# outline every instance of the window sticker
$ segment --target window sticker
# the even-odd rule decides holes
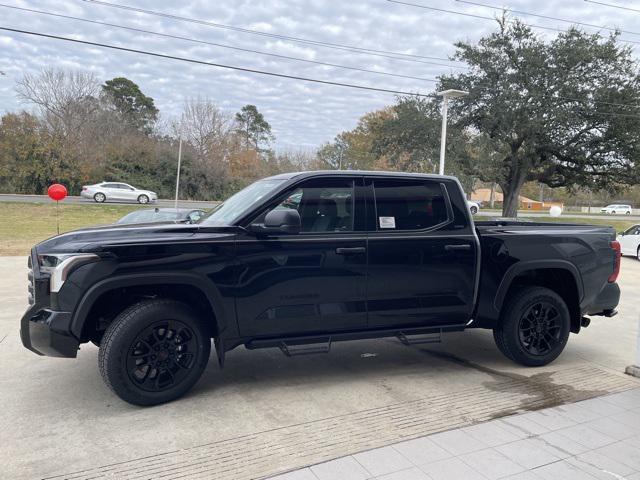
[[[395,217],[390,217],[384,216],[386,217],[379,217],[379,224],[381,229],[395,229],[396,227],[395,221]]]

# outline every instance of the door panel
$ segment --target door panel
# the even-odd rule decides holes
[[[237,243],[237,256],[240,266],[236,298],[236,309],[240,332],[244,336],[280,336],[315,333],[326,333],[339,330],[356,330],[366,328],[366,237],[363,232],[354,231],[356,206],[363,201],[356,197],[352,179],[341,177],[337,179],[308,180],[286,192],[273,208],[296,208],[301,215],[303,231],[299,234],[286,234],[257,238],[251,234],[241,235]],[[350,193],[345,191],[345,180],[350,184]]]
[[[371,182],[370,210],[376,215],[373,223],[375,230],[368,234],[368,278],[367,291],[368,325],[372,328],[400,326],[434,326],[466,323],[473,311],[477,269],[478,241],[469,228],[460,228],[453,220],[454,211],[444,185],[432,180],[393,180],[382,179]]]

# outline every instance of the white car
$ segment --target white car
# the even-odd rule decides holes
[[[93,200],[98,203],[102,203],[106,201],[120,201],[137,202],[141,204],[145,204],[157,201],[157,194],[151,191],[138,189],[128,184],[119,182],[103,182],[96,184],[82,187],[81,197]]]
[[[629,215],[632,213],[632,209],[630,205],[622,204],[611,204],[601,209],[601,213],[610,214],[625,214]]]
[[[640,261],[640,225],[635,225],[625,231],[619,234],[617,239],[620,244],[621,248],[621,254],[626,255],[634,256]]]
[[[472,215],[473,215],[477,214],[480,210],[480,204],[477,202],[471,201],[467,201],[468,207]]]

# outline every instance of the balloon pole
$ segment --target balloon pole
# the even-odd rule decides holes
[[[58,236],[60,233],[60,220],[59,205],[59,201],[64,199],[67,195],[67,189],[64,185],[58,184],[53,184],[47,189],[47,193],[50,199],[56,201],[56,210],[55,217],[56,215],[57,232]]]

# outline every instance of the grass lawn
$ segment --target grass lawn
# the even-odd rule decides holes
[[[33,245],[56,234],[56,206],[54,202],[40,203],[26,203],[0,202],[0,256],[17,255],[27,255]],[[60,217],[60,229],[61,233],[87,226],[109,224],[114,222],[126,214],[141,207],[136,205],[96,204],[82,205],[61,203],[59,207]]]

